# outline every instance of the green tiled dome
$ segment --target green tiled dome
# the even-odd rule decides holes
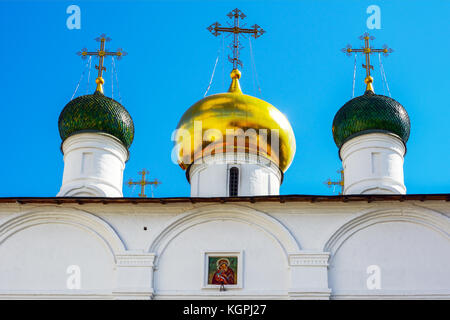
[[[121,104],[97,91],[93,94],[80,96],[69,102],[61,112],[58,123],[60,135],[63,141],[71,135],[81,132],[102,132],[110,134],[119,139],[128,150],[133,140],[134,134],[134,125],[131,116]]]
[[[405,145],[410,135],[410,119],[404,107],[397,101],[387,96],[374,94],[372,91],[366,91],[364,95],[355,98],[347,102],[337,113],[334,118],[333,123],[332,130],[335,143],[340,148],[348,140],[358,135],[373,132],[388,132],[396,135],[402,139]]]

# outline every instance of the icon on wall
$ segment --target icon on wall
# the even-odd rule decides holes
[[[238,259],[236,256],[222,257],[224,256],[219,257],[209,256],[208,259],[208,285],[237,285],[237,277]]]

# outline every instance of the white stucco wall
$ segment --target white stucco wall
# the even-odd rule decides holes
[[[158,269],[155,273],[155,289],[158,294],[165,297],[174,296],[178,297],[195,296],[224,295],[216,289],[199,290],[204,284],[203,272],[192,272],[191,270],[203,270],[205,266],[203,256],[204,252],[231,252],[238,253],[242,251],[241,255],[243,270],[243,289],[229,289],[225,290],[225,295],[255,295],[259,296],[286,295],[286,289],[288,285],[288,264],[281,247],[277,242],[255,226],[237,221],[224,221],[216,220],[193,226],[173,239],[159,258]]]
[[[229,170],[233,167],[239,168],[238,189],[238,196],[245,196],[278,195],[280,187],[282,175],[280,170],[274,163],[263,157],[249,154],[239,154],[223,154],[207,157],[199,164],[192,165],[189,171],[192,197],[224,197],[229,196]]]
[[[405,153],[406,149],[403,143],[398,137],[391,134],[379,133],[371,133],[358,136],[348,141],[341,147],[340,154],[344,171],[344,194],[406,194],[406,189],[404,182],[403,166]]]
[[[57,196],[98,197],[122,197],[123,173],[128,156],[128,151],[118,139],[108,134],[102,133],[89,133],[85,132],[76,134],[67,138],[62,145],[62,149],[64,156],[64,169],[62,185],[60,190]]]
[[[162,299],[195,298],[227,299],[240,298],[296,299],[383,298],[450,298],[450,276],[448,272],[450,264],[450,204],[444,201],[367,202],[347,202],[292,202],[278,203],[268,202],[210,203],[194,204],[190,203],[90,204],[49,204],[41,205],[0,203],[0,298],[99,298],[103,299],[126,298]],[[239,253],[242,266],[241,284],[239,288],[228,288],[224,291],[204,286],[204,253],[222,251]],[[67,289],[68,265],[79,265],[81,272],[81,289]],[[369,289],[366,284],[369,277],[367,267],[371,265],[378,265],[381,271],[381,289]]]
[[[389,295],[407,295],[411,296],[418,295],[448,293],[450,286],[450,278],[449,239],[430,227],[409,221],[380,221],[356,232],[337,249],[330,262],[330,285],[334,290],[333,294],[339,297],[351,298],[362,295],[367,297]],[[378,268],[380,280],[378,289],[367,291],[367,281],[372,268]]]
[[[81,284],[82,282],[81,292],[89,292],[110,293],[114,285],[114,258],[104,242],[93,234],[71,225],[54,223],[36,225],[17,232],[0,245],[0,284],[1,289],[12,294],[29,293],[34,294],[37,290],[43,293],[50,292],[62,292],[67,291],[67,279],[72,272],[70,266],[74,265],[79,267],[82,272]]]

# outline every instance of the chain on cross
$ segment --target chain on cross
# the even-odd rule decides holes
[[[155,179],[152,181],[148,181],[144,178],[150,173],[147,170],[143,169],[144,170],[138,172],[138,174],[142,176],[142,179],[139,181],[133,181],[131,178],[127,183],[129,186],[130,187],[134,185],[140,185],[141,187],[141,192],[139,195],[139,197],[147,197],[145,193],[145,189],[146,185],[149,185],[157,187],[157,186],[162,183],[156,179]],[[153,189],[152,191],[152,198],[153,196]]]
[[[370,90],[370,91],[374,92],[373,85],[372,86],[373,80],[371,76],[370,71],[373,67],[370,63],[370,55],[373,53],[383,53],[384,56],[387,56],[394,51],[385,44],[382,49],[375,49],[370,46],[370,40],[374,40],[375,38],[374,36],[370,36],[370,34],[366,32],[361,36],[359,38],[360,40],[364,40],[364,46],[360,49],[353,49],[349,43],[345,48],[340,50],[350,56],[352,52],[362,52],[365,56],[365,64],[362,64],[362,67],[366,69],[366,76],[365,80],[366,86],[366,91]]]
[[[239,58],[239,50],[243,48],[240,44],[239,37],[240,34],[249,34],[256,39],[266,32],[261,27],[256,24],[249,28],[242,28],[240,25],[240,19],[244,19],[246,16],[243,12],[236,8],[226,15],[234,21],[234,25],[229,27],[223,27],[217,22],[210,25],[207,29],[209,31],[215,36],[219,36],[223,32],[233,34],[233,43],[229,46],[233,53],[233,57],[228,56],[229,61],[233,63],[233,69],[237,69],[238,65],[242,67],[242,62]]]
[[[119,60],[124,56],[128,54],[122,50],[124,49],[119,48],[116,52],[110,52],[105,49],[105,43],[110,41],[112,39],[103,34],[99,37],[95,38],[96,42],[100,42],[100,49],[94,52],[90,52],[84,47],[81,52],[77,52],[77,56],[78,55],[85,59],[89,56],[97,56],[99,59],[99,65],[94,67],[98,70],[98,76],[96,80],[97,87],[96,91],[103,93],[103,88],[104,80],[102,76],[103,72],[107,70],[104,66],[104,58],[107,56],[117,56]]]

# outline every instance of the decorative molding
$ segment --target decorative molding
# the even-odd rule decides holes
[[[151,253],[126,253],[122,254],[118,254],[114,257],[116,257],[116,265],[120,267],[149,267],[153,268],[154,264],[155,256],[155,254]]]
[[[154,290],[152,289],[138,289],[134,287],[133,288],[119,287],[121,288],[116,288],[112,293],[114,299],[119,300],[150,300],[154,298]]]
[[[422,300],[425,299],[450,299],[450,290],[385,290],[381,289],[379,290],[342,290],[332,293],[331,299],[371,299],[369,300],[378,299],[407,299],[405,300],[418,299]]]
[[[285,300],[290,299],[286,291],[275,291],[269,290],[265,291],[257,290],[247,290],[243,291],[237,290],[228,290],[226,291],[219,292],[219,290],[213,291],[209,290],[201,291],[196,291],[192,290],[188,291],[166,290],[158,291],[154,296],[154,300],[176,300],[174,299],[189,300],[197,299],[204,300],[247,300],[251,299],[266,300]]]
[[[109,249],[114,257],[118,254],[126,251],[126,247],[120,238],[107,222],[92,214],[78,209],[60,207],[56,206],[47,206],[34,208],[25,213],[8,220],[0,226],[0,244],[5,241],[11,236],[25,229],[41,224],[65,224],[77,227],[92,233],[98,237]]]
[[[116,299],[153,299],[154,294],[153,283],[153,278],[155,254],[142,252],[128,251],[129,252],[121,253],[116,255],[116,283],[112,293]]]
[[[408,222],[418,224],[428,228],[440,234],[444,237],[450,240],[450,219],[443,214],[429,209],[422,208],[419,210],[415,208],[398,208],[394,209],[383,209],[374,211],[364,212],[355,217],[352,218],[336,229],[336,230],[325,244],[323,250],[329,252],[334,255],[343,243],[357,232],[376,224],[390,222]]]
[[[327,267],[330,254],[326,252],[320,252],[316,253],[310,252],[305,252],[303,253],[299,253],[289,254],[289,266],[294,266],[323,267]]]
[[[180,234],[194,226],[212,221],[223,220],[232,220],[248,224],[263,231],[275,240],[280,246],[287,259],[290,252],[299,252],[300,246],[295,238],[287,228],[277,220],[266,213],[250,208],[242,206],[225,204],[218,205],[214,204],[190,210],[181,215],[174,217],[158,235],[151,244],[147,252],[153,252],[157,255],[156,266],[159,259],[170,242]]]
[[[0,292],[0,300],[48,300],[52,299],[59,300],[82,300],[80,299],[89,300],[111,300],[115,297],[109,292],[103,292],[88,290],[90,291],[82,290],[38,290],[34,290],[32,291],[4,291]]]
[[[317,288],[291,288],[288,292],[289,298],[293,300],[329,300],[330,298],[331,293],[331,289]]]

